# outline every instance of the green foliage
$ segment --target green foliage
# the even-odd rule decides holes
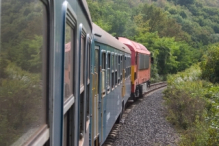
[[[37,125],[40,118],[38,114],[42,109],[37,105],[42,105],[42,99],[41,92],[42,94],[40,83],[40,78],[39,74],[31,74],[23,70],[12,63],[8,63],[7,67],[5,69],[5,74],[7,74],[7,78],[1,78],[0,83],[0,103],[1,107],[0,112],[0,127],[1,131],[0,140],[0,145],[9,145],[13,142],[17,140],[25,131],[22,130],[28,130],[29,124],[33,125]]]
[[[217,0],[209,0],[211,1],[203,0],[167,0],[169,1],[161,0],[140,0],[136,1],[130,0],[125,1],[123,0],[88,0],[88,4],[90,9],[93,21],[110,33],[115,36],[124,36],[141,43],[149,49],[152,52],[156,62],[152,66],[152,80],[160,80],[162,75],[165,79],[165,75],[176,73],[184,70],[192,64],[200,61],[205,49],[208,44],[219,42],[219,35],[217,34],[219,31],[219,12]]]
[[[202,76],[203,78],[208,80],[214,83],[219,83],[219,46],[214,46],[212,47],[208,50],[206,55],[204,55],[203,60],[200,65],[202,70]]]
[[[219,104],[219,86],[206,81],[200,79],[202,74],[201,70],[197,64],[189,69],[172,76],[168,76],[168,86],[164,93],[165,97],[165,103],[168,109],[167,119],[173,124],[177,127],[181,134],[181,139],[179,145],[185,146],[186,145],[190,145],[197,146],[195,145],[206,146],[211,146],[218,145],[219,141],[219,108],[218,110]]]
[[[43,5],[41,1],[28,0],[6,1],[5,0],[1,2],[1,20],[0,65],[0,130],[0,145],[8,146],[12,144],[25,134],[25,137],[31,136],[45,121],[43,121],[45,111],[42,95],[42,71],[43,31]],[[26,133],[31,131],[30,135]]]
[[[174,38],[165,38],[167,37],[160,38],[157,33],[141,33],[138,35],[134,37],[136,38],[134,38],[136,41],[141,43],[146,46],[152,52],[155,59],[153,66],[158,68],[157,69],[158,73],[165,76],[168,74],[172,74],[184,70],[192,64],[193,52],[190,52],[191,48],[188,44],[181,42],[176,42]],[[153,74],[152,75],[153,79],[157,77],[153,77]],[[156,74],[154,71],[153,73]]]

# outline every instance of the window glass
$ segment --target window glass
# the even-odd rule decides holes
[[[84,137],[83,132],[84,134],[85,125],[83,124],[85,120],[84,109],[84,100],[85,102],[84,96],[84,92],[82,92],[82,94],[80,96],[80,107],[79,105],[80,109],[80,118],[79,125],[80,123],[79,127],[80,125],[79,129],[79,133],[80,137],[78,138],[82,139]]]
[[[111,58],[112,62],[112,70],[114,70],[114,55],[112,55],[112,60]]]
[[[110,59],[110,54],[108,54],[108,63],[107,61],[108,65],[108,68],[110,68],[110,62],[111,64]]]
[[[117,85],[117,70],[115,73],[115,85]]]
[[[108,54],[108,63],[107,61],[108,65],[107,63],[108,68],[107,75],[107,86],[109,89],[110,85],[110,60],[111,62],[110,58],[110,54]]]
[[[84,59],[85,45],[85,37],[82,37],[81,40],[81,65],[80,80],[80,85],[82,86],[84,83],[84,63],[85,57]]]
[[[102,55],[102,92],[106,91],[105,90],[105,75],[106,69],[105,71],[106,67],[106,55],[104,52]]]
[[[117,59],[117,55],[115,55],[115,62],[114,60],[115,64],[115,71],[117,68],[117,64],[118,66]]]
[[[45,8],[42,2],[38,0],[1,0],[0,3],[0,56],[0,146],[18,145],[22,145],[39,130],[42,126],[46,124],[46,75],[47,61],[43,59],[46,55],[47,50],[46,45],[46,18]]]
[[[115,70],[117,70],[117,64],[118,66],[117,61],[117,55],[115,55]]]
[[[89,41],[88,45],[88,49],[87,52],[88,52],[87,57],[88,59],[87,60],[88,64],[87,62],[87,69],[88,67],[87,71],[88,75],[88,80],[90,77],[89,78],[90,72],[90,65],[91,67],[90,62],[90,51],[91,43]]]
[[[97,76],[95,77],[97,77],[95,81],[92,82],[95,82],[96,86],[97,85],[99,77],[99,72],[98,74],[99,71],[98,66],[99,68],[99,46],[95,46],[95,61],[94,68],[94,72],[97,73]],[[94,87],[96,88],[96,93],[99,93],[99,88],[98,87]]]
[[[111,77],[111,88],[114,88],[114,72],[110,73],[112,74]]]
[[[99,58],[98,54],[98,50],[96,50],[100,48],[97,46],[95,46],[95,61],[94,68],[94,72],[98,72],[98,67],[97,69],[98,65]]]
[[[121,69],[120,74],[122,74],[123,66],[122,60],[122,56],[119,58],[121,58],[120,69]]]
[[[120,64],[120,56],[118,56],[118,64]]]
[[[72,57],[73,59],[72,46],[72,31],[73,31],[71,27],[67,24],[66,23],[65,32],[65,55],[64,72],[64,98],[66,99],[72,95],[73,93],[73,89],[72,85],[73,81],[73,62],[71,61],[73,61]]]
[[[102,55],[102,69],[106,69],[106,54],[104,52]]]

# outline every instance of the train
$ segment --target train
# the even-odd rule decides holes
[[[124,37],[114,37],[94,23],[93,24],[86,0],[30,0],[26,1],[22,0],[13,1],[3,0],[0,2],[1,12],[1,17],[0,40],[1,44],[0,53],[0,139],[0,145],[13,146],[21,145],[68,146],[96,146],[103,145],[114,124],[120,120],[122,115],[129,100],[135,100],[143,96],[150,86],[150,72],[153,59],[151,54],[146,47],[139,43]]]

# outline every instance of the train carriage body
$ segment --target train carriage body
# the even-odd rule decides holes
[[[89,115],[90,75],[90,63],[91,35],[92,26],[91,19],[86,0],[30,0],[26,1],[22,0],[11,1],[5,0],[0,0],[1,17],[0,22],[0,42],[1,46],[0,51],[0,105],[9,105],[0,108],[0,125],[0,129],[0,145],[50,145],[54,146],[69,145],[89,145]]]
[[[10,0],[0,0],[0,26],[0,106],[0,145],[8,146],[11,145],[78,146],[95,146],[103,144],[115,123],[121,115],[131,94],[135,97],[140,93],[139,87],[144,87],[150,78],[150,52],[142,45],[124,38],[119,38],[119,41],[96,25],[92,23],[86,0],[18,0],[14,1]]]
[[[150,83],[150,71],[151,57],[150,53],[147,49],[147,48],[143,46],[143,45],[128,39],[123,37],[119,37],[118,40],[124,44],[130,49],[131,53],[131,98],[134,99],[143,95],[147,90],[147,88]]]
[[[93,52],[92,56],[93,60],[92,65],[92,82],[93,80],[92,89],[92,107],[93,107],[92,111],[91,134],[91,141],[92,141],[91,145],[103,144],[112,128],[117,119],[120,115],[127,101],[130,96],[131,89],[130,82],[130,69],[131,65],[130,63],[131,57],[130,50],[125,45],[121,43],[115,38],[106,32],[94,23],[93,25],[93,32],[94,42],[92,48],[93,48],[92,52]]]

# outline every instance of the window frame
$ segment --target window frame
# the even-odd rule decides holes
[[[106,55],[107,53],[107,60],[106,58],[107,64],[107,68],[106,66],[107,70],[107,74],[109,74],[109,78],[107,78],[107,75],[106,77],[107,79],[106,79],[108,83],[106,88],[107,90],[107,94],[109,94],[111,89],[111,52],[109,51],[107,51]]]
[[[79,37],[80,39],[79,44],[80,58],[79,62],[80,60],[80,80],[79,78],[80,82],[79,81],[80,85],[80,94],[84,91],[85,79],[85,55],[86,49],[87,45],[86,47],[87,41],[86,42],[87,38],[87,37],[86,33],[87,35],[86,31],[87,32],[82,23],[79,26],[79,35],[80,33]],[[83,44],[84,43],[83,49],[82,46],[82,39],[84,40]],[[82,53],[83,51],[83,55]]]
[[[107,66],[107,54],[106,50],[101,50],[101,67],[102,65],[101,72],[101,78],[102,76],[101,81],[102,81],[102,77],[103,79],[102,74],[103,70],[105,72],[104,76],[105,74],[104,78],[104,89],[103,91],[101,86],[101,96],[102,98],[105,97],[106,93],[107,90],[105,89],[107,88],[106,85],[106,80]],[[105,59],[103,63],[103,58],[104,56],[103,55],[104,53],[105,57],[104,59]],[[103,85],[103,82],[101,82],[102,83]],[[104,64],[104,68],[103,66]]]
[[[73,72],[72,76],[73,76],[72,80],[72,84],[73,92],[72,96],[68,98],[68,99],[64,101],[63,109],[62,124],[63,126],[61,127],[65,127],[66,122],[64,118],[66,116],[67,123],[67,127],[71,127],[67,130],[66,136],[67,138],[63,137],[65,136],[64,130],[62,130],[63,140],[62,140],[65,145],[64,140],[68,140],[66,142],[70,144],[73,144],[74,142],[74,138],[70,139],[69,140],[69,135],[72,134],[71,138],[72,137],[75,137],[74,132],[74,122],[69,122],[72,121],[74,119],[75,107],[74,105],[75,101],[75,97],[74,95],[76,91],[75,91],[77,87],[74,85],[76,72],[75,66],[76,68],[76,55],[77,39],[76,35],[78,30],[77,29],[77,17],[75,13],[70,5],[66,0],[63,4],[64,13],[65,13],[64,17],[65,21],[64,26],[64,31],[67,23],[72,29],[73,31],[72,36],[73,34],[73,36],[71,41],[73,42],[72,49],[72,58],[73,56],[72,62],[72,66]],[[65,39],[64,42],[65,44]]]
[[[46,49],[43,49],[42,61],[43,59],[42,68],[43,85],[42,95],[43,101],[46,103],[42,106],[45,106],[45,122],[42,126],[41,124],[41,128],[38,128],[38,130],[32,134],[33,135],[26,140],[25,140],[23,144],[28,145],[42,145],[46,144],[51,136],[50,135],[49,128],[49,124],[50,124],[48,120],[49,113],[48,109],[50,105],[49,104],[48,97],[49,99],[49,90],[48,85],[50,84],[49,79],[49,68],[48,70],[50,63],[49,59],[50,57],[50,44],[49,40],[50,32],[50,28],[49,26],[50,22],[48,21],[49,17],[49,12],[48,14],[49,6],[47,0],[40,0],[37,2],[41,2],[44,10],[43,23],[44,31],[42,35],[44,39],[43,40],[42,46]],[[15,140],[13,144],[19,143],[19,140]],[[19,137],[19,139],[23,137],[25,135],[23,135]]]

